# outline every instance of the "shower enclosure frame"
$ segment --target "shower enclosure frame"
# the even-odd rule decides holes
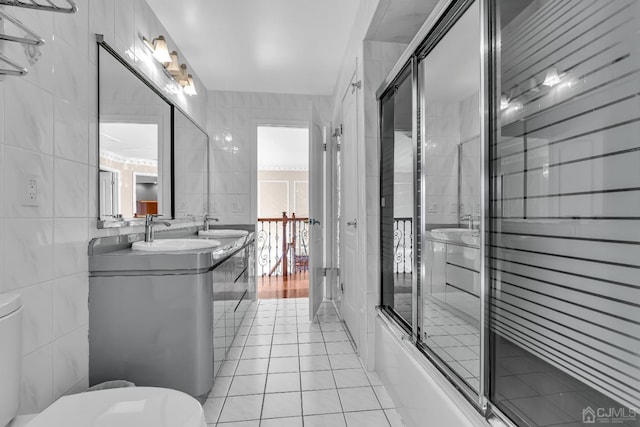
[[[489,143],[495,134],[497,119],[495,112],[496,101],[494,95],[497,78],[494,60],[499,53],[496,26],[495,11],[491,0],[440,0],[418,33],[385,79],[376,93],[379,117],[382,117],[382,99],[392,90],[399,76],[410,67],[413,98],[413,131],[414,177],[420,180],[414,188],[415,216],[420,221],[414,221],[414,241],[419,243],[420,250],[413,250],[414,272],[420,274],[420,279],[415,273],[413,279],[413,291],[412,324],[409,331],[405,322],[400,323],[392,309],[384,307],[381,301],[381,310],[388,323],[395,324],[407,332],[407,338],[434,365],[487,420],[497,419],[505,425],[516,427],[507,416],[492,404],[489,397],[490,374],[489,309],[489,271],[487,251],[490,235],[488,231],[489,205]],[[420,344],[421,326],[419,322],[423,314],[421,285],[425,283],[425,266],[419,254],[425,246],[426,217],[427,209],[424,202],[419,199],[420,194],[424,195],[426,190],[426,156],[421,152],[419,177],[417,163],[420,147],[424,147],[426,131],[425,122],[422,118],[426,103],[425,94],[419,83],[424,69],[419,64],[456,23],[468,8],[476,2],[479,6],[480,32],[479,38],[480,70],[479,106],[480,110],[480,213],[479,226],[480,246],[480,362],[479,391],[475,391],[429,348]],[[382,136],[382,120],[378,132]]]

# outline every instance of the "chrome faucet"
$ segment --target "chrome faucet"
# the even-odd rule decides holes
[[[206,211],[203,215],[204,226],[204,230],[208,230],[209,228],[209,222],[212,221],[218,222],[220,220],[217,218],[210,217],[210,216]]]
[[[154,238],[154,227],[157,221],[157,220],[153,219],[158,217],[158,215],[150,214],[145,214],[145,233],[144,242],[153,242]],[[161,221],[162,224],[166,226],[171,226],[171,223],[166,221]]]
[[[468,221],[468,229],[471,230],[473,229],[473,218],[471,214],[467,214],[460,217],[460,221]]]

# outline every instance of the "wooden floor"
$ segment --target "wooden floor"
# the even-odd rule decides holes
[[[279,276],[262,276],[257,278],[258,299],[297,298],[308,297],[309,293],[309,287],[308,272],[303,272],[285,277]]]

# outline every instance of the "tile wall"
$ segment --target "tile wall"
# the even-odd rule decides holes
[[[331,96],[320,96],[222,91],[210,91],[208,96],[207,117],[208,131],[211,141],[210,212],[214,217],[219,218],[221,224],[254,224],[257,219],[257,125],[280,125],[307,126],[311,117],[312,105],[317,109],[323,122],[329,126],[331,102]]]
[[[78,0],[78,14],[56,14],[9,7],[3,9],[33,29],[47,41],[43,48],[24,50],[21,46],[5,42],[1,52],[18,62],[27,65],[30,71],[26,77],[5,77],[0,83],[0,285],[0,293],[16,292],[21,294],[24,310],[23,376],[20,413],[39,412],[61,395],[86,388],[88,384],[88,277],[87,244],[92,237],[108,233],[96,230],[96,109],[97,77],[95,33],[100,32],[121,53],[132,46],[140,53],[139,34],[150,36],[166,33],[144,1]],[[201,123],[205,122],[206,91],[201,89],[195,98],[175,99]],[[39,201],[37,206],[26,206],[24,199],[26,179],[37,179]]]

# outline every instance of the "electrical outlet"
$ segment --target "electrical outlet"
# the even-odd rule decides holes
[[[40,206],[40,181],[38,176],[32,175],[25,175],[23,179],[23,206]]]

